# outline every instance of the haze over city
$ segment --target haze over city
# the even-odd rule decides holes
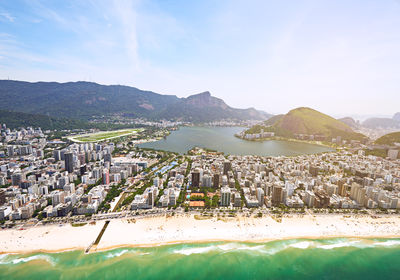
[[[1,1],[0,6],[0,79],[36,81],[90,81],[102,84],[122,84],[166,94],[172,94],[183,97],[208,90],[214,95],[225,100],[229,105],[240,108],[253,107],[272,113],[284,113],[296,107],[307,106],[335,116],[359,115],[390,116],[398,111],[398,102],[390,102],[398,97],[399,88],[400,38],[398,31],[400,27],[400,2],[386,1],[302,1],[80,1]]]

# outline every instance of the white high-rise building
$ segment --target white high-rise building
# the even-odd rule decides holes
[[[225,186],[221,188],[221,206],[230,206],[231,191],[229,187]]]
[[[262,206],[264,203],[264,190],[261,188],[257,188],[256,195],[257,193],[257,199],[259,202],[259,206]]]

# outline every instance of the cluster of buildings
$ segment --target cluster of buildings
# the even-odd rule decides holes
[[[275,133],[273,132],[265,132],[264,129],[261,129],[260,133],[252,133],[254,134],[248,133],[246,135],[245,131],[240,132],[240,133],[236,135],[240,138],[248,140],[254,140],[259,139],[270,138],[275,136]]]
[[[332,138],[328,138],[327,136],[315,134],[294,134],[294,138],[299,140],[314,141],[329,141],[332,143],[339,145],[343,145],[350,144],[353,146],[358,146],[361,142],[357,140],[346,140],[341,137],[343,136],[337,136]]]
[[[144,209],[150,209],[154,207],[163,207],[176,206],[179,197],[184,186],[185,173],[187,162],[182,164],[182,165],[175,167],[176,163],[172,163],[164,169],[170,169],[163,172],[161,171],[158,173],[156,172],[152,181],[152,185],[146,188],[143,194],[136,194],[132,203],[130,207],[131,210]]]
[[[26,219],[39,214],[43,217],[60,217],[71,215],[92,214],[97,212],[111,186],[117,184],[147,167],[148,163],[147,159],[141,158],[139,154],[131,153],[123,157],[113,158],[112,154],[115,148],[113,143],[98,144],[88,143],[65,145],[60,145],[47,141],[40,128],[36,129],[30,128],[10,131],[4,124],[1,129],[0,164],[0,220],[8,219],[13,220]]]
[[[226,158],[222,155],[204,153],[192,157],[193,162],[190,181],[192,188],[211,187],[220,195],[220,206],[241,207],[270,207],[283,205],[295,208],[299,207],[349,209],[374,208],[396,209],[400,207],[400,164],[398,160],[388,160],[373,156],[364,156],[363,153],[356,154],[345,152],[287,157],[230,156]]]
[[[91,119],[91,122],[98,123],[110,123],[114,124],[137,125],[148,126],[162,128],[171,128],[180,126],[188,123],[186,123],[179,121],[162,120],[156,121],[151,121],[146,119],[130,117],[125,114],[121,113],[116,113],[116,114],[104,116],[102,117],[98,117]]]
[[[127,207],[132,210],[182,206],[187,207],[245,207],[249,208],[268,207],[355,209],[368,208],[398,209],[400,205],[400,160],[394,157],[384,158],[373,156],[366,156],[364,150],[348,152],[344,151],[323,154],[305,155],[293,157],[225,156],[219,153],[196,149],[186,156],[172,156],[162,167],[147,168],[154,163],[158,163],[158,152],[146,151],[146,156],[142,157],[144,152],[137,150],[126,152],[124,156],[113,157],[113,152],[116,148],[123,149],[127,143],[120,143],[116,146],[112,143],[80,143],[66,144],[56,141],[47,141],[46,137],[40,129],[27,128],[12,131],[2,124],[0,134],[0,220],[11,220],[28,219],[37,215],[44,217],[59,217],[97,213],[103,203],[109,203],[107,195],[114,186],[127,179],[129,185],[138,187],[126,190],[133,193],[133,199]]]

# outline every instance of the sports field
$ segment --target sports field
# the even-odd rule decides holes
[[[125,136],[139,132],[142,129],[122,129],[124,130],[108,131],[103,131],[90,134],[81,135],[69,137],[68,139],[75,142],[98,142],[103,141],[109,139]]]

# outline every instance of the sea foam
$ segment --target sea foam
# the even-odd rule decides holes
[[[186,248],[174,250],[173,253],[178,254],[187,255],[196,254],[200,254],[209,252],[216,249],[217,247],[213,245],[210,246],[204,247],[202,247]]]
[[[123,250],[114,252],[110,252],[106,255],[105,256],[106,259],[114,258],[119,257],[129,252],[127,249],[125,249]]]
[[[272,242],[260,245],[250,245],[239,243],[234,243],[214,244],[201,247],[182,248],[173,250],[173,253],[178,254],[186,255],[207,253],[213,251],[225,253],[227,252],[240,251],[245,252],[245,251],[272,255],[288,249],[297,249],[301,250],[312,249],[319,249],[330,250],[338,248],[351,247],[359,248],[382,247],[387,247],[400,246],[400,240],[388,240],[384,241],[364,239],[340,239],[336,240],[291,240]]]
[[[25,263],[36,260],[43,260],[49,263],[54,266],[55,265],[55,261],[52,257],[48,255],[44,255],[40,254],[41,255],[35,255],[27,257],[23,257],[15,258],[11,257],[11,259],[7,258],[9,257],[7,254],[5,258],[0,258],[0,264],[16,264]]]

